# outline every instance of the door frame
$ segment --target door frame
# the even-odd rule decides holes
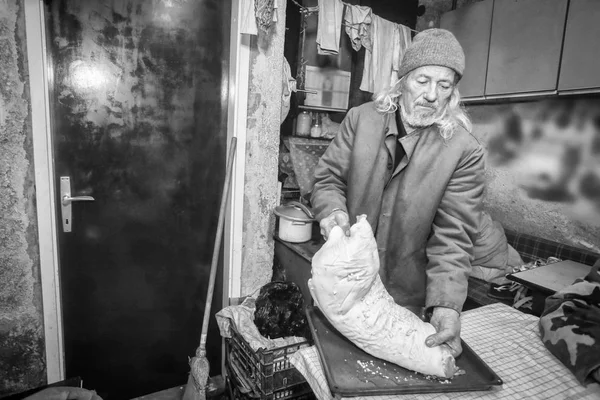
[[[36,204],[40,261],[44,330],[46,356],[47,384],[65,380],[64,342],[59,272],[58,223],[55,213],[56,203],[55,167],[53,153],[49,95],[50,69],[47,58],[46,29],[43,0],[24,0],[24,6],[31,108]],[[237,138],[236,157],[225,226],[224,251],[223,305],[229,305],[229,298],[241,296],[241,269],[243,222],[243,203],[246,137],[247,101],[250,58],[249,38],[241,33],[241,0],[233,0],[230,45],[230,66],[228,74],[229,89],[228,104],[227,144],[235,134]]]

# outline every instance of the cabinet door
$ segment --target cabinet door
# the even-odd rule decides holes
[[[464,50],[466,58],[466,64],[464,73],[459,85],[459,89],[463,99],[483,96],[485,88],[492,18],[493,0],[484,0],[443,14],[441,18],[440,27],[451,31],[456,37],[461,44]]]
[[[568,0],[495,0],[493,13],[488,72],[486,83],[486,96],[551,91],[556,90]]]
[[[567,19],[558,90],[571,90],[600,88],[600,39],[600,0],[571,0]]]

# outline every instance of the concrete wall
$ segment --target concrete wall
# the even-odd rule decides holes
[[[486,147],[488,152],[486,207],[492,216],[509,229],[538,236],[600,253],[600,98],[566,97],[533,101],[471,106],[466,107],[474,124],[474,133]]]
[[[2,73],[0,81],[0,396],[18,392],[45,384],[46,378],[43,321],[42,312],[36,214],[35,209],[35,189],[32,147],[32,136],[25,36],[24,13],[21,0],[6,0],[0,2],[0,69]]]
[[[466,107],[474,123],[474,133],[486,147],[488,152],[486,207],[493,217],[507,228],[520,232],[532,234],[574,246],[600,252],[600,142],[600,96],[566,96],[564,97],[526,101],[506,100],[489,104],[473,105]],[[425,6],[425,13],[417,19],[417,30],[439,27],[440,15],[452,9],[452,0],[420,0],[419,4]],[[457,8],[481,0],[457,0]]]
[[[274,208],[278,205],[278,183],[277,179],[280,135],[282,85],[283,53],[285,34],[286,0],[277,0],[277,21],[272,24],[267,35],[259,30],[259,35],[251,39],[250,77],[249,88],[246,157],[243,247],[241,287],[242,295],[252,294],[271,279],[273,267],[273,233],[275,226]]]

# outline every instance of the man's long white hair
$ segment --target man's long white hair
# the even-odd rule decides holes
[[[434,124],[438,126],[441,136],[445,139],[451,139],[457,126],[461,126],[469,132],[472,132],[472,123],[466,111],[460,101],[460,94],[456,84],[455,84],[444,112]],[[411,72],[398,80],[390,87],[381,91],[373,96],[376,108],[379,112],[386,113],[394,113],[398,108],[399,99],[402,94],[402,90],[405,84],[405,78],[413,72]]]

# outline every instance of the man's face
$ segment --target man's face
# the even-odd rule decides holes
[[[451,69],[446,67],[433,65],[420,67],[410,72],[406,77],[404,81],[400,98],[401,115],[404,123],[413,128],[420,128],[429,126],[436,122],[444,113],[454,88],[455,78],[455,72]]]

